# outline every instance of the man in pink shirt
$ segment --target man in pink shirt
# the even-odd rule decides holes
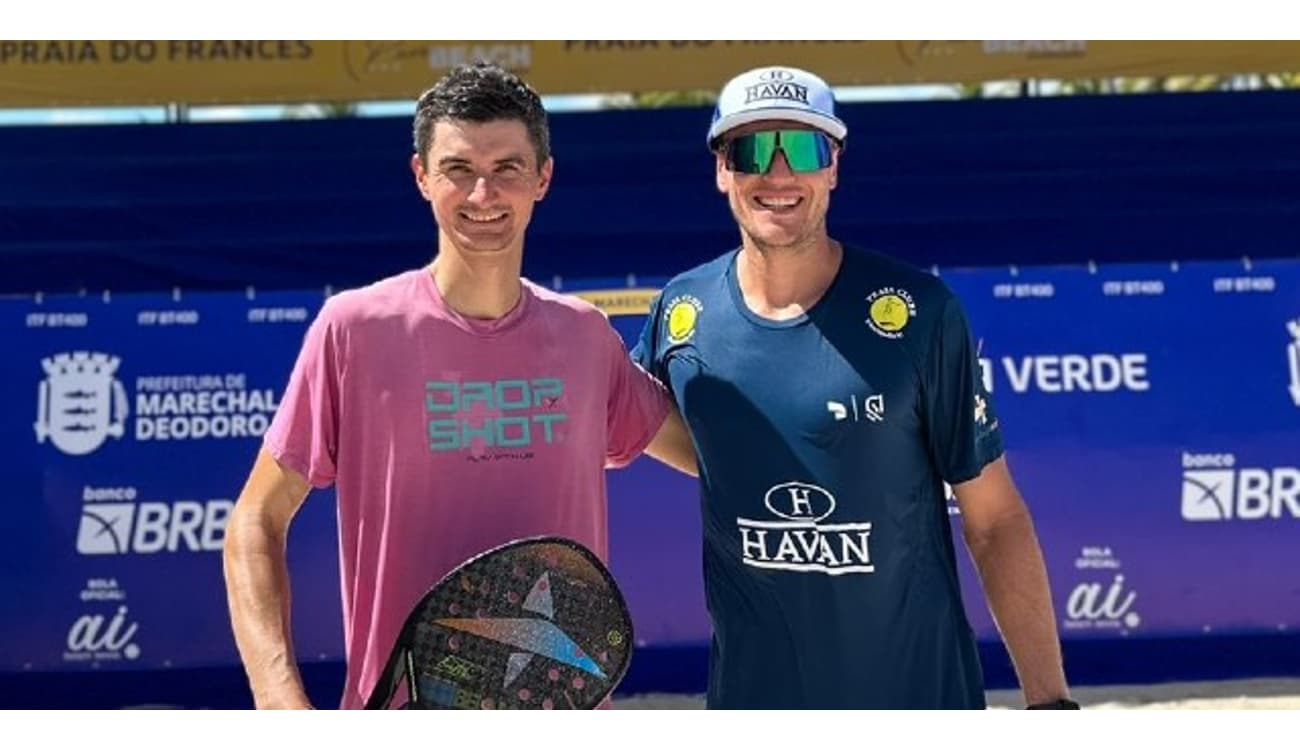
[[[539,96],[519,78],[491,64],[457,67],[419,99],[412,168],[420,194],[430,202],[438,228],[438,253],[431,264],[328,299],[308,331],[281,404],[228,524],[224,553],[228,598],[236,640],[258,708],[309,708],[291,643],[285,546],[290,521],[312,487],[337,486],[347,676],[341,707],[360,708],[372,690],[409,611],[432,584],[465,559],[511,539],[544,534],[571,537],[607,560],[606,467],[622,467],[644,451],[688,473],[695,473],[694,447],[663,387],[632,361],[603,312],[580,300],[551,292],[521,278],[524,233],[534,206],[548,190],[553,169],[546,118]]]

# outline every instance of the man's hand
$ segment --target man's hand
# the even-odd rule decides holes
[[[257,708],[311,708],[294,658],[290,632],[290,587],[286,551],[287,532],[292,518],[310,490],[307,480],[278,463],[264,447],[260,452],[249,478],[228,520],[223,548],[223,559],[228,601],[235,638]]]
[[[961,509],[963,533],[979,573],[989,606],[1013,661],[1027,705],[1039,705],[1070,696],[1063,669],[1060,647],[1045,565],[1029,513],[1012,479],[1004,457],[986,465],[978,477],[954,486],[954,491]]]
[[[312,710],[314,707],[305,693],[297,689],[289,688],[263,696],[255,696],[255,708],[262,710]]]
[[[1058,699],[1054,701],[1033,704],[1026,707],[1027,710],[1078,710],[1082,707],[1076,702],[1069,699]]]

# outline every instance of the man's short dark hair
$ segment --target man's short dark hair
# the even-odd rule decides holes
[[[478,123],[502,120],[518,120],[524,124],[537,155],[539,168],[550,155],[549,131],[546,113],[539,94],[518,76],[493,63],[481,61],[457,66],[419,97],[414,122],[414,146],[423,165],[431,146],[435,124],[441,120],[459,120]]]

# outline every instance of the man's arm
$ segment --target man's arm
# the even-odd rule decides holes
[[[263,448],[259,453],[247,482],[232,512],[227,526],[223,552],[225,578],[234,634],[257,708],[311,708],[294,656],[290,625],[290,587],[286,551],[287,532],[292,519],[310,490],[308,482],[296,472],[282,466]]]
[[[684,473],[698,477],[698,469],[694,447],[689,431],[675,404],[670,409],[660,428],[645,449],[645,453],[666,464]]]
[[[985,466],[980,475],[953,488],[960,507],[965,540],[978,570],[989,605],[1013,661],[1028,706],[1069,697],[1045,565],[1030,515],[1002,457]]]

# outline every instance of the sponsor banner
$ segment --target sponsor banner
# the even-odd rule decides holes
[[[1065,638],[1178,635],[1226,632],[1284,632],[1300,626],[1300,595],[1287,583],[1291,542],[1300,526],[1300,404],[1296,397],[1300,291],[1300,264],[1290,261],[987,269],[939,274],[965,302],[977,342],[984,383],[996,405],[1011,467],[1035,520],[1048,563],[1058,623]],[[963,558],[968,611],[981,636],[994,637],[996,631],[974,585],[973,571]]]
[[[228,664],[237,660],[225,599],[221,551],[231,511],[278,403],[307,325],[324,299],[320,292],[299,293],[72,296],[0,303],[0,326],[11,357],[0,385],[6,415],[0,442],[9,453],[5,471],[10,493],[2,584],[7,601],[22,602],[24,617],[6,620],[0,669],[159,668]],[[341,650],[332,492],[317,493],[299,513],[290,550],[294,592],[295,630],[304,658],[337,657]]]
[[[1300,627],[1300,600],[1291,573],[1300,508],[1300,262],[1278,262],[942,271],[939,276],[961,297],[972,325],[983,375],[1018,484],[1034,516],[1051,578],[1058,624],[1064,638],[1112,638],[1232,632],[1269,633]],[[9,354],[0,373],[0,444],[7,458],[6,546],[0,547],[0,596],[23,607],[22,617],[4,619],[0,670],[150,669],[235,663],[219,553],[231,510],[283,390],[306,328],[324,299],[320,291],[268,294],[131,295],[0,300],[0,327]],[[695,482],[645,458],[609,475],[611,552],[642,642],[705,643],[710,634],[700,577],[700,523]],[[870,581],[881,528],[870,516],[846,517],[831,492],[812,479],[771,488],[733,528],[746,564],[765,571]],[[294,634],[301,659],[341,659],[342,643],[333,495],[315,492],[296,519],[289,550],[294,586]],[[924,312],[907,290],[862,289],[863,310],[884,333],[915,331],[905,321]],[[828,392],[813,401],[833,419],[873,424],[895,407],[870,393]],[[998,637],[965,552],[957,555],[969,617],[981,638]],[[465,384],[508,404],[531,403],[551,382]],[[697,300],[665,300],[672,337],[693,337]],[[436,419],[456,420],[456,389],[434,381]],[[610,320],[630,347],[640,333],[646,314],[620,314]],[[960,500],[952,498],[948,509],[960,543]],[[625,292],[642,295],[664,280],[655,278]],[[590,287],[612,299],[616,285],[601,282]],[[546,440],[546,424],[537,424],[534,439]],[[448,422],[446,441],[464,432]]]
[[[0,42],[0,107],[130,104],[335,101],[413,98],[454,65],[478,59],[492,60],[520,73],[544,95],[683,90],[718,90],[729,77],[747,69],[776,62],[811,69],[834,85],[863,85],[968,82],[1030,78],[1085,79],[1121,76],[1155,76],[1289,72],[1300,52],[1300,41],[923,40],[824,41],[700,40],[402,41],[212,40],[12,40]]]

